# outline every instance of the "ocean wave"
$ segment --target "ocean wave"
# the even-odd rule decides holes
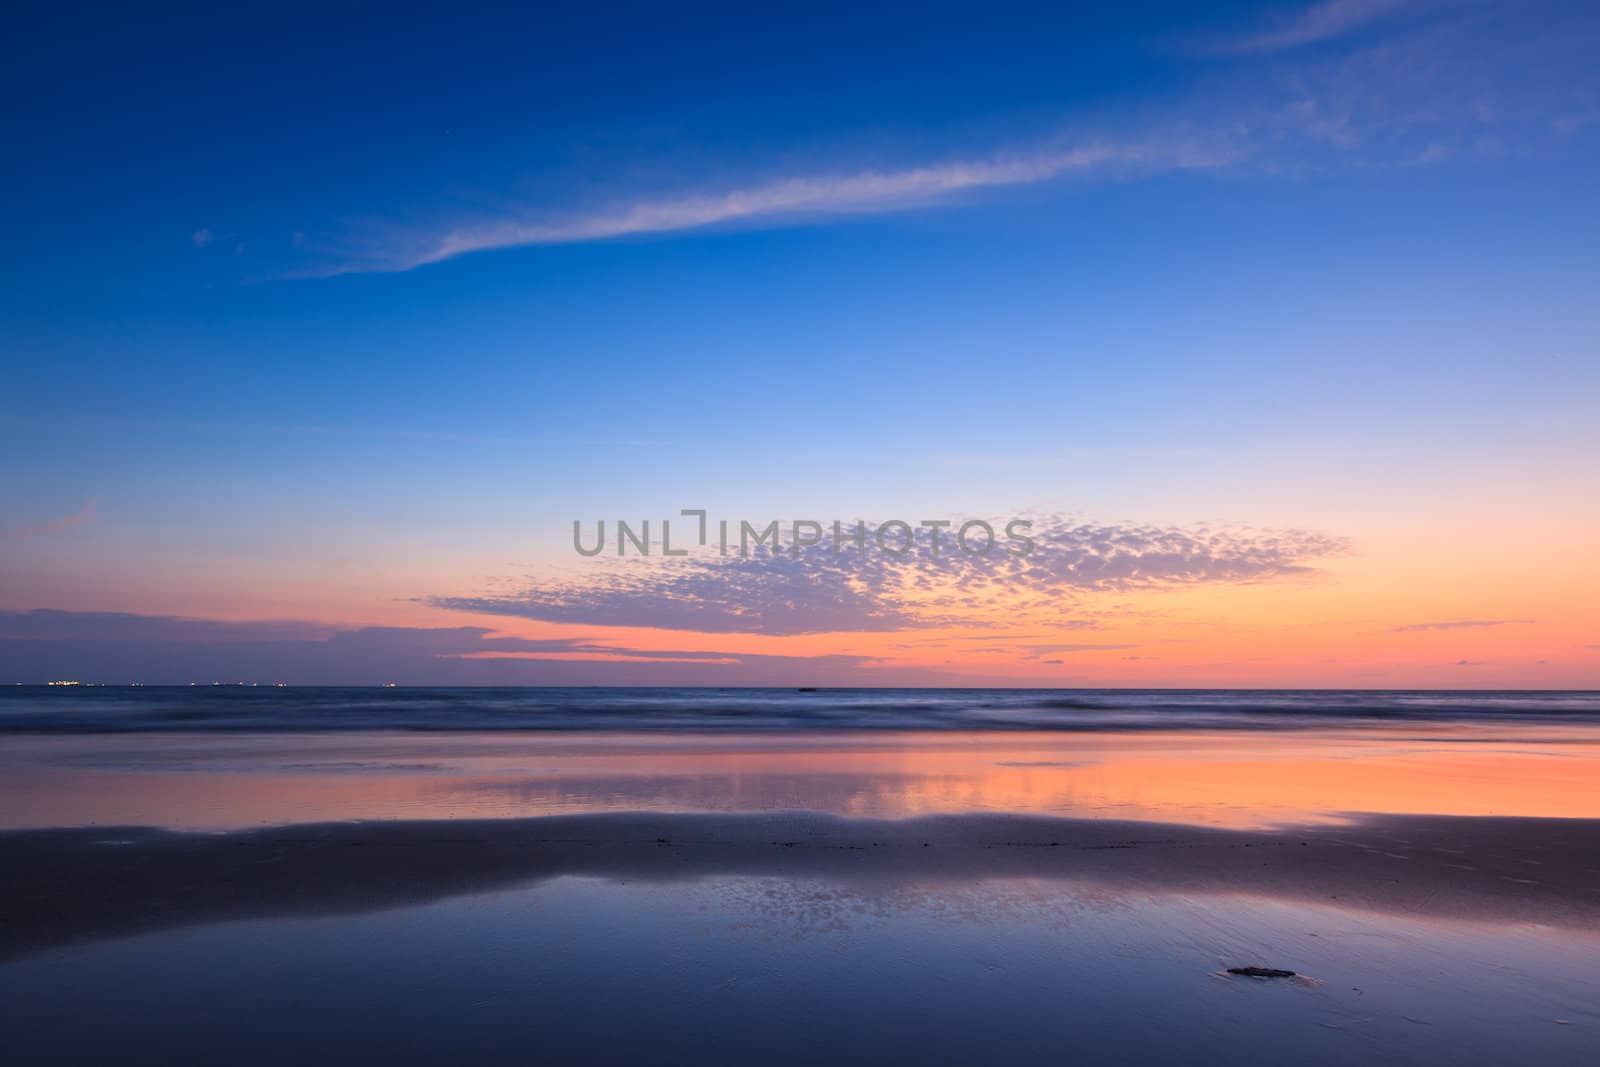
[[[138,687],[71,687],[20,687],[0,691],[0,733],[176,732],[481,731],[677,730],[719,732],[793,730],[991,730],[1058,731],[1173,729],[1291,729],[1340,721],[1389,724],[1492,721],[1565,723],[1600,720],[1600,693],[1323,690],[1089,690],[941,689],[937,690],[609,689]]]

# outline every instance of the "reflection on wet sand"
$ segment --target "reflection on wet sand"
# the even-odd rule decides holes
[[[1350,824],[1247,831],[1136,822],[972,815],[885,821],[793,813],[762,815],[590,815],[495,821],[331,823],[218,833],[188,833],[139,828],[86,828],[0,833],[0,865],[12,873],[0,894],[7,923],[0,930],[0,959],[71,943],[231,919],[342,914],[389,909],[569,875],[665,882],[732,876],[832,881],[870,898],[915,885],[934,889],[1016,879],[1053,879],[1080,892],[1234,894],[1417,917],[1531,923],[1600,932],[1600,821],[1372,815]]]
[[[1512,741],[1494,726],[1410,727],[1403,730],[1301,731],[1290,733],[966,734],[692,736],[480,735],[100,736],[11,738],[0,758],[0,825],[14,827],[110,823],[218,829],[340,819],[512,818],[612,811],[819,811],[850,817],[901,818],[944,813],[997,812],[1133,819],[1243,828],[1312,821],[1357,812],[1600,818],[1600,729],[1530,727]]]
[[[1236,732],[708,735],[543,734],[103,735],[10,737],[0,758],[0,995],[15,1018],[16,1059],[184,1061],[434,1063],[486,1051],[520,1062],[1038,1062],[1065,1057],[1098,1062],[1292,1058],[1296,1063],[1582,1061],[1600,971],[1600,730],[1409,723],[1405,727]],[[1309,981],[1229,977],[1229,965],[1294,968]]]

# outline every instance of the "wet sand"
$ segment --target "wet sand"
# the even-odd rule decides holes
[[[1525,727],[1511,738],[1500,724],[1406,725],[1357,730],[1305,728],[1291,732],[973,733],[630,734],[581,732],[538,734],[430,733],[10,736],[0,748],[0,829],[102,824],[214,830],[348,820],[495,819],[609,812],[735,813],[801,811],[884,819],[981,813],[1178,823],[1246,829],[1342,819],[1343,813],[1600,818],[1600,727]]]
[[[529,820],[336,823],[205,834],[109,827],[0,833],[0,866],[11,872],[0,890],[0,959],[80,941],[232,919],[345,914],[408,906],[565,876],[668,882],[726,876],[823,879],[859,885],[958,884],[1017,878],[1061,880],[1113,891],[1245,894],[1391,914],[1600,930],[1600,821],[1408,816],[1374,816],[1347,825],[1240,831],[1167,824],[1009,816],[948,816],[896,821],[844,819],[811,813],[768,815],[648,814],[547,817]]]
[[[324,1062],[330,1059],[639,1062],[1237,1062],[1242,1055],[1310,1062],[1584,1062],[1600,1027],[1600,828],[1595,737],[1581,731],[1516,739],[1450,730],[1428,736],[1192,737],[617,738],[49,738],[8,745],[0,760],[6,828],[0,839],[0,989],[10,1053],[18,1060]],[[1238,977],[1229,967],[1293,969],[1294,979]]]

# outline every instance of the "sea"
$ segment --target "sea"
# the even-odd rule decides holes
[[[1600,722],[1600,691],[1017,689],[544,688],[318,687],[230,685],[160,686],[18,686],[0,688],[0,733],[425,731],[942,731],[1290,730],[1309,727],[1450,722],[1565,725]]]

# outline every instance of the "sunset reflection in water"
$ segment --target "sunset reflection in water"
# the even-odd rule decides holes
[[[0,825],[10,828],[110,824],[217,829],[299,822],[363,819],[506,818],[613,811],[732,812],[799,810],[884,818],[986,811],[1143,820],[1241,828],[1335,819],[1348,812],[1600,818],[1600,728],[1522,729],[1513,740],[1498,726],[1411,727],[1400,730],[1095,734],[859,734],[727,736],[458,734],[447,737],[397,733],[328,735],[15,737],[0,757]]]

